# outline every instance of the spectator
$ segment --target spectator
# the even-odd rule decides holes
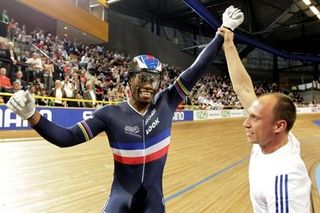
[[[53,79],[54,67],[52,62],[49,58],[45,58],[45,61],[43,65],[43,79],[44,87],[47,91],[51,92],[53,85]]]
[[[11,18],[7,26],[7,38],[12,41],[13,41],[15,33],[15,22],[14,18]]]
[[[82,95],[81,97],[80,93],[76,93],[74,99],[76,99],[76,101],[70,101],[69,105],[67,106],[69,107],[73,107],[80,108],[78,107],[83,108],[84,106],[84,104],[82,100],[83,100]]]
[[[34,51],[31,58],[27,59],[26,63],[30,65],[30,66],[27,71],[27,81],[32,81],[42,76],[42,72],[43,68],[42,61],[39,54],[35,52]]]
[[[90,57],[86,52],[82,57],[80,62],[79,65],[80,70],[82,68],[86,69],[87,67],[87,65],[90,60]]]
[[[17,68],[17,64],[18,60],[16,53],[14,51],[14,43],[12,42],[8,42],[7,46],[8,48],[7,50],[8,58],[10,58],[10,62],[8,68],[8,75],[11,81],[13,81],[14,80]]]
[[[2,67],[1,69],[0,67],[0,91],[4,92],[8,92],[12,89],[12,85],[10,79],[8,78],[6,74],[7,72],[6,68]]]
[[[61,98],[65,98],[67,97],[66,94],[65,90],[62,88],[62,84],[60,80],[56,80],[55,82],[55,86],[53,90],[51,91],[50,96],[51,97],[57,98],[53,101],[53,106],[57,106],[62,107],[66,105],[64,100],[63,102],[61,99]]]
[[[15,93],[22,89],[21,83],[20,80],[15,80],[12,84],[13,86],[11,90],[10,91],[11,93]]]
[[[21,65],[21,70],[23,74],[23,78],[26,82],[27,80],[27,84],[29,82],[28,75],[28,68],[29,64],[26,63],[27,61],[30,57],[30,52],[28,50],[24,50],[22,56],[20,58],[20,62],[23,62],[23,65]]]
[[[40,106],[48,106],[49,104],[49,99],[44,98],[47,97],[48,97],[47,92],[48,91],[44,88],[43,87],[40,91],[40,94],[41,98],[37,99],[36,100],[36,104]]]
[[[3,9],[0,15],[0,36],[2,37],[6,37],[7,35],[7,27],[9,20],[9,18],[7,14],[7,10]]]
[[[36,95],[37,97],[36,88],[32,83],[28,88],[28,93],[30,93],[30,94],[34,99]]]
[[[84,107],[91,108],[95,107],[96,103],[95,100],[96,102],[96,95],[94,90],[94,86],[92,82],[93,81],[88,81],[86,84],[86,90],[83,94],[83,99],[86,100],[92,100],[92,102],[84,102]]]
[[[69,75],[65,75],[64,80],[62,83],[62,86],[64,90],[66,93],[66,97],[70,99],[72,99],[74,96],[75,95],[74,84],[72,80]],[[68,101],[67,102],[68,107],[70,103],[69,101]]]
[[[27,83],[24,79],[23,81],[23,75],[22,71],[18,71],[17,73],[16,71],[16,76],[15,81],[18,80],[19,80],[22,88],[20,89],[26,90],[27,88]]]
[[[1,18],[1,22],[5,23],[6,24],[10,23],[9,22],[9,17],[7,13],[7,10],[5,9],[2,10]]]

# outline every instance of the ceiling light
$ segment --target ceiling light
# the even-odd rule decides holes
[[[122,0],[108,0],[108,2],[106,3],[111,4],[121,1]]]
[[[319,10],[314,6],[312,6],[311,5],[310,10],[316,15],[320,14]]]
[[[69,28],[66,26],[65,25],[64,30],[67,30]]]
[[[318,14],[317,17],[320,21],[320,14]]]
[[[307,5],[311,5],[311,1],[309,0],[303,0],[303,2]]]

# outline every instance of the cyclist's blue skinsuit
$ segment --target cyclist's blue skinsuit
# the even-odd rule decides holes
[[[145,113],[141,114],[137,111],[127,102],[123,102],[117,105],[112,105],[106,106],[94,112],[92,118],[82,121],[70,128],[65,128],[55,125],[42,116],[39,123],[33,127],[38,133],[51,143],[61,147],[67,147],[76,145],[91,139],[100,133],[105,131],[108,137],[109,143],[113,153],[114,161],[114,177],[111,192],[108,200],[102,212],[115,213],[136,212],[161,213],[165,212],[165,208],[163,199],[162,178],[165,163],[170,142],[171,127],[173,114],[179,104],[188,93],[205,71],[207,64],[211,63],[219,50],[224,39],[217,33],[215,37],[201,53],[193,64],[180,75],[173,85],[160,92],[154,97],[152,102]]]

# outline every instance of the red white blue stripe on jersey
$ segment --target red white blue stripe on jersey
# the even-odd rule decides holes
[[[167,154],[168,152],[170,141],[170,128],[164,132],[160,134],[155,137],[148,140],[144,143],[143,142],[137,143],[119,143],[112,145],[112,149],[114,160],[120,163],[134,165],[141,164],[154,161],[161,158]]]
[[[288,188],[288,175],[286,174],[284,175],[276,176],[275,179],[275,197],[276,213],[289,213],[289,207]]]

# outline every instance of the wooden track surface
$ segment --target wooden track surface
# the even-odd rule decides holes
[[[307,167],[309,171],[310,177],[313,183],[312,186],[312,200],[314,209],[313,209],[315,213],[320,212],[320,195],[316,187],[314,176],[313,177],[315,166],[320,164],[320,126],[317,126],[311,121],[320,120],[320,114],[315,114],[313,115],[304,115],[299,117],[296,124],[293,132],[301,142],[301,147],[302,157],[305,162]]]
[[[18,142],[1,142],[5,139],[12,138],[37,137],[34,131],[5,132],[0,131],[0,208],[0,212],[99,212],[108,196],[112,179],[113,167],[112,155],[107,143],[106,137],[102,135],[97,137],[90,142],[72,148],[62,149],[41,140],[31,141],[25,140]],[[226,119],[218,120],[174,123],[173,128],[170,148],[163,181],[165,194],[167,201],[167,212],[172,213],[182,212],[186,213],[211,212],[239,212],[248,213],[252,212],[249,196],[248,175],[248,159],[251,147],[246,141],[242,125],[243,119]],[[320,127],[313,124],[311,120],[320,120],[320,114],[299,116],[293,132],[301,141],[302,156],[311,172],[313,166],[320,162]],[[314,203],[319,213],[320,206],[319,197],[313,185],[314,193]]]

